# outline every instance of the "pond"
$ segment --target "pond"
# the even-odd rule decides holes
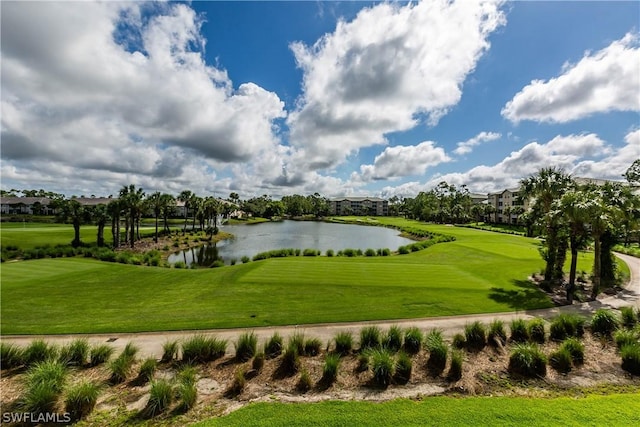
[[[297,249],[313,249],[320,250],[323,254],[330,249],[337,251],[349,248],[365,250],[369,248],[375,249],[386,248],[394,251],[400,246],[410,244],[411,240],[400,236],[397,230],[381,227],[330,223],[311,221],[300,221],[284,220],[286,221],[264,223],[249,225],[222,225],[221,230],[233,234],[233,238],[213,244],[209,244],[175,253],[169,256],[168,260],[171,264],[182,260],[186,265],[190,265],[194,262],[202,266],[210,266],[215,260],[222,260],[228,264],[233,260],[240,261],[243,256],[251,258],[258,253],[276,249],[292,248]]]

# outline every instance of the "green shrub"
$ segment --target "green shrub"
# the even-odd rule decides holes
[[[131,342],[128,342],[123,350],[121,354],[122,357],[130,358],[130,359],[134,360],[139,350],[139,349],[136,345]]]
[[[26,373],[26,383],[28,388],[37,384],[45,383],[51,385],[55,392],[61,393],[66,379],[67,372],[66,368],[63,364],[56,360],[46,360],[48,361],[39,362],[33,365]]]
[[[264,352],[267,358],[270,359],[274,358],[278,356],[282,353],[283,347],[283,340],[279,333],[275,332],[265,344],[264,348]]]
[[[177,358],[179,349],[179,344],[177,340],[168,340],[163,343],[163,354],[161,360],[162,363],[170,362]]]
[[[465,336],[461,333],[456,333],[452,338],[452,345],[454,348],[461,349],[465,347],[466,347],[466,341]]]
[[[406,384],[410,379],[412,371],[412,361],[410,357],[404,352],[400,352],[397,357],[395,371],[395,381],[400,384]]]
[[[257,372],[261,371],[264,365],[265,361],[265,354],[262,352],[258,352],[254,357],[252,361],[252,369]]]
[[[431,375],[436,376],[440,375],[444,371],[446,364],[448,353],[448,347],[446,343],[442,342],[437,342],[433,341],[435,342],[428,347],[429,353],[429,357],[427,361],[427,368]]]
[[[391,254],[391,252],[389,248],[383,248],[381,251],[380,255],[383,256],[390,256]]]
[[[53,345],[47,344],[44,340],[40,339],[36,339],[31,342],[24,350],[23,356],[24,358],[24,364],[28,367],[44,361],[55,359],[57,355],[57,348]]]
[[[89,415],[95,406],[100,392],[100,386],[88,380],[83,380],[73,385],[66,390],[65,395],[65,412],[69,413],[73,421],[74,420],[79,420]]]
[[[151,357],[144,360],[140,368],[138,376],[139,379],[145,382],[148,382],[152,380],[157,368],[158,363],[156,359]]]
[[[331,249],[330,249],[326,251],[326,256],[329,257],[333,257],[334,255],[334,251]]]
[[[364,253],[365,256],[370,257],[376,256],[376,251],[374,249],[368,248]]]
[[[56,360],[49,359],[45,361],[37,362],[27,371],[25,378],[25,390],[22,396],[20,404],[21,409],[25,411],[38,414],[55,412],[58,399],[63,389],[66,379],[67,372],[65,366]]]
[[[405,352],[409,354],[416,354],[421,350],[422,344],[424,340],[424,336],[420,329],[416,327],[411,327],[405,330],[404,337],[404,342],[403,347]]]
[[[569,337],[582,337],[584,334],[584,327],[585,319],[579,315],[568,313],[561,314],[552,319],[550,326],[550,338],[557,341],[561,341]]]
[[[357,251],[353,249],[349,248],[342,250],[343,257],[344,256],[349,257],[353,257],[357,255]]]
[[[108,361],[114,352],[114,348],[107,344],[101,344],[92,347],[90,351],[90,366],[96,366],[104,363]]]
[[[529,334],[526,321],[523,319],[513,319],[510,325],[510,340],[513,342],[521,343],[525,342],[529,340]]]
[[[524,343],[526,344],[516,344],[512,350],[509,360],[509,372],[520,375],[524,377],[543,377],[546,375],[547,359],[544,354],[536,344]]]
[[[499,319],[495,319],[490,323],[487,337],[489,345],[497,346],[501,346],[505,345],[507,340],[507,336],[505,330],[503,321]]]
[[[295,347],[296,351],[298,355],[304,355],[305,348],[304,347],[305,339],[304,334],[299,332],[295,332],[295,333],[291,335],[288,339],[287,346],[288,348]]]
[[[149,400],[147,404],[146,409],[149,415],[154,416],[167,410],[173,402],[174,392],[172,384],[165,380],[161,379],[152,382],[151,384]]]
[[[618,329],[619,325],[619,321],[614,311],[607,309],[598,309],[594,314],[591,320],[591,333],[606,336],[610,336],[614,331]]]
[[[322,343],[320,339],[316,338],[310,338],[305,341],[304,350],[304,354],[307,356],[315,356],[319,354],[322,346]]]
[[[370,358],[371,367],[373,374],[373,379],[374,383],[380,386],[385,387],[389,385],[395,373],[395,362],[392,355],[387,350],[381,349],[376,349],[371,351]]]
[[[190,384],[195,384],[196,380],[197,370],[192,366],[186,365],[176,374],[176,378],[179,383]]]
[[[369,367],[370,361],[370,351],[372,350],[367,350],[362,352],[358,355],[358,364],[356,369],[359,373],[360,372],[366,371]]]
[[[486,344],[486,329],[484,325],[478,321],[473,322],[473,323],[465,325],[465,329],[464,329],[466,344],[469,349],[476,350],[481,350]]]
[[[243,256],[241,257],[241,261],[244,265],[245,264],[251,261],[251,259],[247,256]]]
[[[356,255],[359,256],[363,256],[363,251],[361,249],[357,249],[356,251]]]
[[[336,334],[334,338],[335,344],[335,351],[342,356],[346,356],[352,351],[353,345],[353,336],[351,332],[346,331],[340,332]]]
[[[447,375],[447,379],[451,381],[457,381],[461,379],[462,375],[463,353],[457,350],[453,350],[451,354],[451,363],[449,371]]]
[[[173,266],[176,269],[184,269],[186,268],[186,264],[182,261],[178,261],[174,263]]]
[[[24,365],[24,352],[22,348],[12,343],[8,343],[3,341],[0,344],[0,369],[10,369],[18,367]]]
[[[572,362],[571,353],[565,348],[561,347],[550,355],[549,362],[552,367],[559,372],[564,373],[568,373],[572,368]]]
[[[425,341],[425,346],[429,352],[431,349],[436,347],[444,343],[444,340],[442,331],[438,329],[432,329],[427,333]]]
[[[539,318],[535,318],[528,321],[527,328],[530,340],[536,343],[543,344],[546,340],[545,324],[543,319]]]
[[[381,331],[379,327],[375,326],[366,326],[361,329],[360,334],[360,349],[363,350],[371,348],[376,348],[380,346],[381,342]]]
[[[289,344],[283,354],[281,359],[280,368],[281,372],[285,375],[291,376],[298,372],[300,368],[300,362],[298,350],[297,346]]]
[[[236,359],[243,362],[249,360],[256,354],[257,350],[257,335],[253,332],[246,332],[242,333],[235,344],[236,352]]]
[[[631,329],[635,326],[638,321],[636,314],[634,311],[633,307],[625,306],[627,307],[621,307],[620,310],[622,320],[622,324],[626,329]]]
[[[89,355],[89,344],[87,339],[76,339],[60,349],[59,356],[59,360],[64,364],[68,366],[84,366]]]
[[[227,341],[218,339],[214,337],[206,337],[203,335],[195,335],[182,342],[182,360],[187,363],[206,363],[220,358],[226,354]]]
[[[622,369],[634,375],[640,375],[640,343],[636,343],[626,344],[622,346],[620,350],[620,354],[622,359]]]
[[[334,354],[330,353],[325,356],[325,359],[323,369],[323,380],[328,384],[333,383],[337,378],[338,370],[340,362],[340,358],[339,354]]]
[[[392,325],[387,332],[383,340],[383,347],[390,351],[395,353],[395,352],[399,351],[402,346],[403,342],[403,335],[402,331],[400,327],[396,325]]]
[[[400,255],[404,255],[410,253],[410,249],[406,246],[401,246],[398,248],[398,252]]]
[[[311,378],[309,374],[305,369],[301,373],[299,380],[296,387],[300,392],[304,393],[310,390],[311,389],[313,384]]]
[[[618,349],[627,344],[631,344],[639,342],[638,334],[634,331],[621,329],[614,333],[614,340]]]

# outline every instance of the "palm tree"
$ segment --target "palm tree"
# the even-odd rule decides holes
[[[540,169],[536,174],[522,180],[520,184],[521,188],[520,193],[522,198],[532,200],[540,210],[543,217],[541,218],[544,222],[545,232],[545,248],[543,253],[546,263],[544,278],[545,282],[550,283],[559,263],[558,249],[562,247],[559,240],[559,225],[556,216],[547,214],[551,211],[552,203],[559,198],[575,184],[570,175],[561,170],[554,167]],[[562,264],[558,267],[562,268]]]
[[[118,248],[120,244],[120,225],[121,203],[119,200],[113,200],[107,205],[107,209],[109,214],[111,218],[111,227],[113,246],[114,248]]]
[[[124,216],[128,218],[127,223],[129,230],[129,245],[134,249],[135,241],[140,238],[139,233],[139,226],[140,218],[143,208],[145,194],[142,188],[136,189],[135,185],[131,183],[131,185],[123,187],[120,192],[122,202],[122,206],[125,211],[128,211],[128,215]]]
[[[59,206],[59,214],[61,219],[65,221],[71,220],[74,230],[74,238],[71,243],[73,247],[79,247],[82,243],[80,237],[80,229],[81,225],[90,219],[90,215],[87,209],[76,200],[73,199],[69,200],[61,200]]]
[[[148,204],[154,215],[155,219],[155,227],[154,242],[157,243],[158,241],[158,221],[163,205],[162,195],[160,192],[156,192],[148,196],[147,200]]]
[[[168,216],[174,212],[175,204],[175,197],[169,194],[161,194],[161,198],[162,204],[161,211],[163,219],[163,229],[165,233],[169,233],[170,230],[168,224]]]
[[[94,221],[97,226],[97,247],[103,247],[105,242],[104,237],[104,229],[106,224],[110,217],[109,211],[106,205],[100,204],[91,209],[91,215]]]
[[[177,199],[178,200],[184,203],[184,216],[185,222],[184,220],[183,234],[186,233],[187,220],[188,216],[188,210],[191,205],[192,200],[195,195],[189,190],[183,190],[179,195]]]

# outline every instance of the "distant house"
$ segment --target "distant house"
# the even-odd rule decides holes
[[[473,193],[469,193],[469,197],[471,198],[473,204],[480,204],[487,203],[488,199],[488,198],[487,194]]]
[[[528,207],[528,201],[522,201],[519,196],[520,188],[518,187],[503,190],[503,191],[487,194],[488,204],[494,207],[494,211],[491,217],[491,221],[495,223],[504,223],[513,224],[517,223],[519,213],[527,209]]]
[[[332,215],[361,215],[384,216],[388,216],[388,201],[377,197],[344,197],[342,198],[338,198],[330,199],[329,204],[329,213]]]
[[[31,215],[35,214],[42,215],[51,215],[55,213],[53,209],[50,207],[51,199],[44,197],[0,197],[0,210],[1,214],[6,215],[26,214]]]

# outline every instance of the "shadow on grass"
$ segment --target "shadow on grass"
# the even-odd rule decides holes
[[[549,297],[530,282],[526,280],[514,280],[513,283],[519,289],[511,289],[507,290],[500,288],[493,287],[488,297],[499,303],[507,305],[516,310],[526,310],[552,307],[553,305]]]

